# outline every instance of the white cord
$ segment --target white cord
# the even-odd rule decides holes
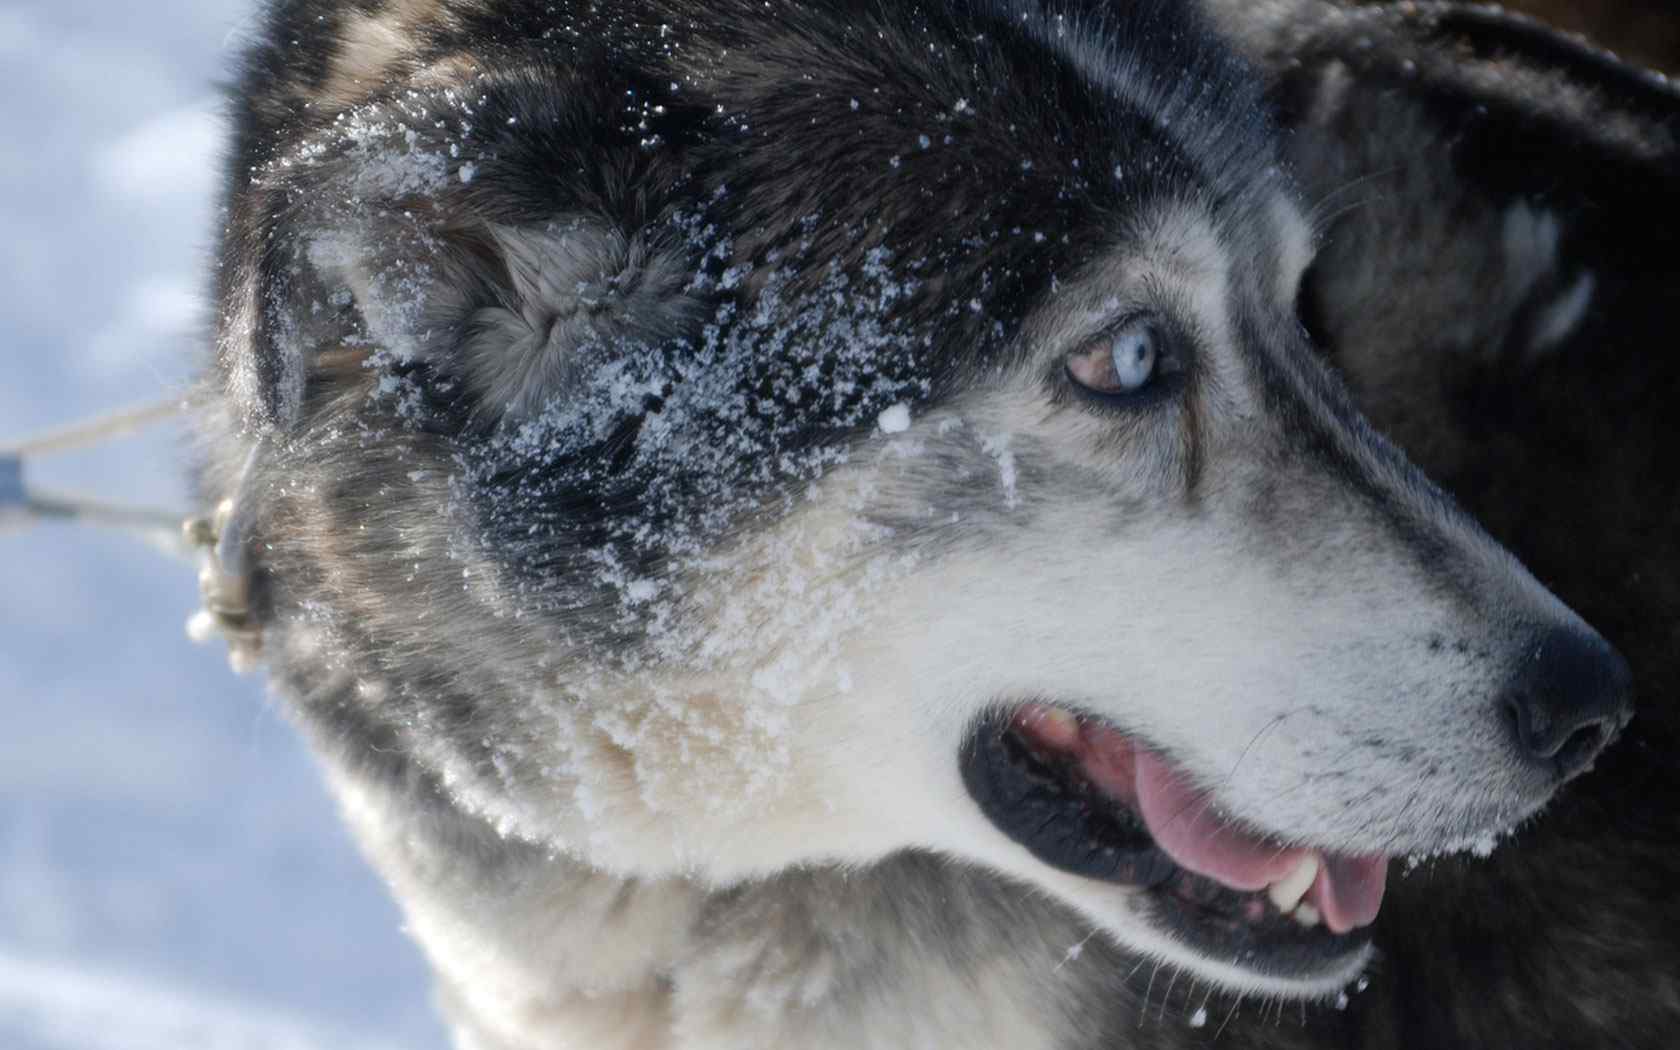
[[[178,415],[184,410],[184,403],[177,398],[128,409],[89,421],[59,428],[9,446],[0,446],[0,458],[28,459],[67,451],[102,443]]]
[[[124,437],[140,429],[178,415],[185,408],[180,400],[170,400],[129,409],[83,423],[73,424],[12,445],[0,446],[0,532],[21,529],[46,520],[72,521],[113,528],[138,535],[146,541],[183,557],[191,554],[187,544],[180,539],[180,527],[185,515],[158,509],[126,506],[78,496],[34,492],[25,484],[24,467],[27,459],[80,449]]]

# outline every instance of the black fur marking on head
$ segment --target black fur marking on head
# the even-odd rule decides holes
[[[1181,5],[866,5],[722,3],[700,11],[673,3],[580,11],[507,1],[457,5],[414,41],[413,68],[446,65],[457,49],[497,41],[497,69],[439,85],[389,86],[358,107],[285,124],[247,114],[266,141],[239,140],[252,177],[236,180],[223,285],[223,381],[253,427],[307,434],[358,410],[354,396],[385,399],[369,423],[415,427],[458,444],[463,483],[480,509],[481,542],[535,590],[567,593],[580,575],[643,582],[755,515],[780,513],[893,403],[930,407],[1018,350],[1019,323],[1060,277],[1077,275],[1153,203],[1199,199],[1220,214],[1259,208],[1274,182],[1270,125],[1250,78]],[[248,100],[298,92],[321,65],[286,70],[259,49],[243,89]],[[343,348],[365,360],[361,371],[318,365]],[[280,24],[312,5],[281,5]]]

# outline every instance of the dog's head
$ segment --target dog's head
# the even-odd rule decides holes
[[[324,744],[352,756],[380,740],[468,812],[610,870],[731,882],[811,863],[864,864],[903,849],[933,849],[999,871],[1066,903],[1123,942],[1233,987],[1296,995],[1331,990],[1363,966],[1390,859],[1491,842],[1587,766],[1629,717],[1628,670],[1616,654],[1363,421],[1296,317],[1317,233],[1283,162],[1258,75],[1178,9],[722,3],[706,9],[501,17],[494,53],[462,48],[483,5],[459,3],[445,26],[399,47],[361,23],[341,25],[306,84],[254,63],[223,261],[221,351],[205,419],[217,449],[208,486],[232,494],[272,659]],[[284,116],[285,93],[307,95],[322,112],[302,121]]]

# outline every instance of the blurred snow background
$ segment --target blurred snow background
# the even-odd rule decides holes
[[[220,651],[189,646],[180,626],[197,605],[193,571],[126,538],[57,526],[0,535],[0,1046],[8,1050],[245,1050],[383,1047],[423,1050],[445,1046],[418,952],[401,933],[399,914],[352,847],[308,757],[259,681],[233,678]],[[0,444],[63,423],[179,391],[199,350],[219,148],[218,87],[252,24],[253,0],[8,0],[0,5],[0,60],[8,91],[0,125]],[[32,484],[150,505],[185,507],[176,434],[166,427],[142,440],[30,465]]]

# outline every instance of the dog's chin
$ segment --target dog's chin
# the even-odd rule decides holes
[[[960,758],[963,780],[977,807],[996,828],[1052,871],[1080,877],[1074,881],[1044,873],[1087,912],[1136,949],[1186,968],[1231,990],[1298,997],[1328,996],[1358,976],[1372,954],[1368,929],[1382,901],[1389,857],[1376,855],[1356,856],[1286,844],[1252,833],[1213,809],[1163,757],[1113,726],[1046,705],[1030,704],[984,719],[965,742]],[[1105,916],[1104,901],[1125,913]]]

